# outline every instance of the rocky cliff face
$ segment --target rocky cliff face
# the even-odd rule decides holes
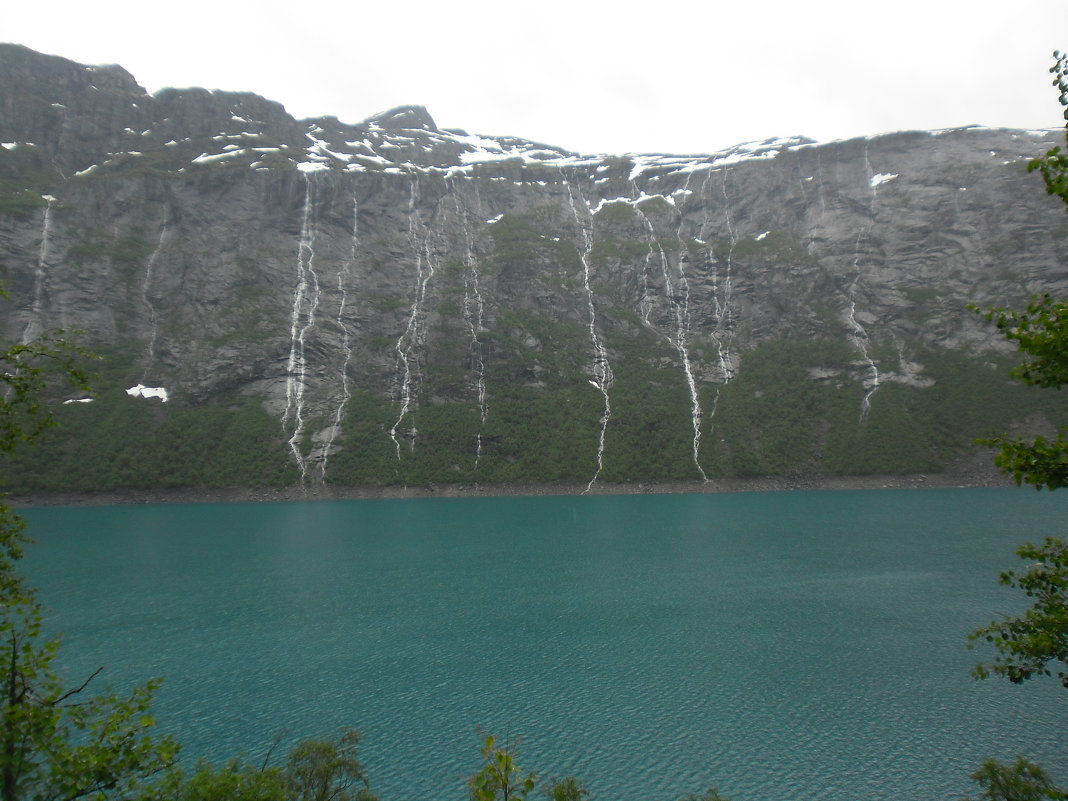
[[[229,408],[251,397],[276,421],[276,444],[293,481],[402,481],[704,477],[769,472],[939,469],[978,430],[938,414],[974,415],[1007,399],[989,365],[1002,362],[1005,344],[966,304],[1021,305],[1032,292],[1068,293],[1068,217],[1023,165],[1055,144],[1061,133],[982,129],[901,133],[820,145],[798,138],[768,140],[709,155],[586,156],[523,140],[439,129],[425,109],[405,106],[351,126],[332,118],[296,121],[278,104],[247,94],[168,89],[151,97],[120,67],[90,67],[0,44],[0,260],[11,299],[0,322],[5,339],[26,341],[51,328],[80,329],[87,345],[111,356],[109,381],[166,389],[170,409]],[[1031,408],[987,422],[1007,426]],[[895,462],[903,438],[916,446]],[[983,386],[998,397],[966,397]]]

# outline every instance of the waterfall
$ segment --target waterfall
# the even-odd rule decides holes
[[[151,329],[149,340],[146,347],[146,361],[141,380],[142,385],[147,381],[148,373],[155,359],[155,349],[158,336],[158,313],[155,305],[152,301],[149,293],[155,270],[167,236],[169,219],[168,207],[164,204],[162,212],[159,237],[156,245],[149,257],[141,289],[141,299],[148,312]]]
[[[422,325],[423,307],[428,283],[435,273],[430,248],[430,234],[420,219],[417,207],[419,199],[418,184],[418,175],[412,171],[410,175],[410,187],[408,209],[408,239],[415,258],[416,270],[416,281],[408,321],[394,348],[399,365],[399,388],[400,412],[389,433],[396,447],[396,456],[400,460],[400,442],[398,438],[398,428],[411,409],[415,392],[418,387],[418,358],[417,349],[425,335]],[[417,433],[414,424],[409,431],[410,447],[414,450]]]
[[[708,478],[699,462],[699,455],[702,433],[701,425],[703,414],[700,404],[698,389],[689,358],[689,352],[686,346],[691,333],[690,286],[685,269],[685,263],[682,256],[687,250],[682,237],[682,227],[684,222],[683,207],[687,198],[692,194],[689,187],[693,172],[687,173],[682,190],[682,200],[679,206],[679,223],[674,234],[679,243],[678,278],[678,285],[682,292],[681,303],[678,307],[678,340],[683,361],[687,384],[691,397],[692,424],[694,433],[692,445],[694,463],[703,480],[707,482]],[[714,418],[715,406],[709,419]]]
[[[727,190],[727,181],[729,170],[725,168],[721,173],[722,181],[722,192],[724,203],[724,214],[729,236],[729,247],[726,262],[726,271],[723,284],[723,300],[722,313],[726,320],[726,326],[725,333],[721,336],[717,336],[717,347],[721,371],[723,372],[724,383],[728,383],[732,375],[730,345],[732,339],[733,319],[731,304],[733,299],[732,284],[732,266],[733,254],[737,241],[730,211],[730,202]]]
[[[638,203],[642,196],[642,192],[637,185],[636,180],[632,177],[630,181],[632,196],[630,203],[635,212],[645,220],[647,226],[650,230],[650,237],[649,248],[642,262],[641,273],[641,297],[638,304],[639,313],[644,325],[657,334],[661,334],[652,323],[650,319],[654,304],[653,298],[650,291],[649,278],[650,265],[653,255],[653,242],[655,238],[652,232],[652,226],[645,214],[638,208]]]
[[[822,152],[816,149],[817,167],[818,193],[821,209],[821,213],[826,214],[826,197],[823,179],[822,162]]]
[[[728,168],[723,168],[720,172],[721,180],[720,193],[723,199],[723,218],[728,234],[728,249],[724,266],[725,273],[721,281],[716,257],[712,253],[713,276],[713,290],[712,299],[715,328],[712,334],[716,344],[718,368],[724,384],[729,383],[734,374],[734,360],[730,348],[733,337],[733,294],[732,279],[733,255],[737,238],[731,213],[730,198],[727,190]],[[715,390],[711,406],[707,413],[709,431],[713,430],[721,389],[719,385]],[[716,170],[708,169],[700,193],[712,202],[712,183]],[[719,237],[711,220],[706,220],[703,228],[711,228],[711,234],[701,230],[700,242],[711,236]],[[695,433],[695,454],[699,443],[696,419],[702,412],[694,399]],[[691,398],[697,398],[695,385],[691,390]],[[707,480],[702,469],[702,476]]]
[[[594,352],[593,373],[594,378],[589,382],[602,394],[604,403],[596,457],[597,468],[585,491],[589,493],[603,468],[603,457],[607,425],[611,418],[611,410],[609,388],[614,380],[606,350],[601,342],[596,329],[596,315],[590,278],[589,255],[593,247],[592,216],[589,205],[583,198],[582,203],[585,208],[585,214],[589,219],[588,223],[581,218],[575,195],[570,182],[565,179],[566,186],[572,211],[583,238],[583,248],[580,255],[583,272],[583,285],[586,296],[589,315],[589,333]]]
[[[345,315],[348,298],[348,294],[345,280],[356,261],[359,247],[358,223],[359,205],[354,189],[352,197],[353,211],[350,252],[347,260],[343,260],[337,271],[337,287],[340,300],[335,324],[341,333],[343,358],[339,373],[341,388],[341,397],[335,410],[332,424],[323,443],[322,454],[320,465],[320,480],[325,481],[328,461],[331,449],[340,429],[345,409],[351,397],[351,389],[348,370],[353,355],[350,332],[345,320]]]
[[[291,347],[286,367],[286,408],[282,418],[283,428],[292,420],[292,433],[288,443],[301,472],[301,484],[305,481],[307,473],[307,462],[301,450],[305,421],[303,417],[307,367],[306,356],[306,341],[308,330],[315,324],[315,315],[319,300],[319,283],[314,264],[315,254],[314,249],[315,227],[312,217],[316,198],[314,173],[302,171],[305,184],[305,195],[301,228],[299,237],[296,270],[296,283],[293,294],[290,336]]]
[[[701,437],[701,420],[702,414],[697,387],[687,345],[690,332],[689,285],[681,259],[678,264],[678,281],[673,282],[667,256],[663,248],[658,246],[655,250],[658,251],[665,296],[671,309],[675,329],[674,336],[664,335],[676,350],[682,363],[684,376],[690,395],[693,433],[692,444],[692,452],[694,464],[704,481],[709,480],[699,462],[699,452]],[[635,202],[634,208],[645,224],[649,235],[649,253],[646,258],[646,264],[653,257],[656,242],[655,228]],[[681,244],[681,236],[677,229],[676,236]]]
[[[863,383],[865,394],[861,401],[860,420],[865,420],[870,410],[871,399],[880,386],[880,376],[877,366],[868,349],[869,338],[866,330],[856,318],[856,292],[862,276],[860,263],[862,242],[874,223],[875,206],[877,194],[877,188],[883,176],[874,174],[869,158],[867,140],[864,149],[864,161],[870,193],[869,210],[869,220],[861,228],[856,238],[853,265],[853,277],[848,290],[848,309],[845,318],[853,344],[866,364],[870,375]]]
[[[48,259],[50,244],[52,211],[56,198],[51,195],[42,195],[42,199],[46,202],[43,218],[41,238],[34,280],[34,298],[29,319],[22,335],[21,344],[25,345],[36,339],[44,329],[42,319],[44,300],[46,293]]]
[[[801,156],[800,152],[794,153],[794,163],[798,181],[802,202],[806,209],[808,206],[808,198],[807,191],[805,188],[805,179],[801,167]]]
[[[482,454],[482,436],[481,427],[485,424],[488,414],[488,409],[483,352],[479,334],[482,330],[485,305],[479,282],[479,267],[475,257],[467,207],[455,190],[450,178],[445,178],[464,234],[464,281],[463,316],[470,333],[470,350],[476,375],[476,390],[480,419],[480,429],[476,436],[476,452],[475,467],[477,470]]]
[[[729,206],[729,199],[726,189],[727,169],[722,170],[722,184],[721,191],[724,201],[724,210],[723,214],[728,233],[728,250],[725,265],[725,274],[722,281],[719,274],[719,262],[713,252],[711,257],[713,268],[713,287],[712,300],[715,325],[712,335],[716,343],[718,366],[723,383],[728,383],[733,375],[733,358],[730,352],[730,345],[732,337],[732,292],[731,275],[733,254],[736,243],[736,238]],[[712,180],[716,172],[709,169],[702,186],[702,194],[707,196],[710,205],[712,201]],[[706,220],[704,226],[711,229],[711,234],[701,230],[701,241],[713,236],[718,239],[717,226],[710,220]]]

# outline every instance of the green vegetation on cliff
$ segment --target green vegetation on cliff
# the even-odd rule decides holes
[[[238,486],[284,486],[297,478],[295,467],[288,461],[278,422],[268,416],[258,403],[247,401],[238,406],[181,407],[168,405],[157,400],[128,397],[120,388],[103,392],[90,403],[74,403],[57,408],[53,414],[59,426],[44,433],[36,444],[13,455],[0,466],[0,481],[12,493],[67,491],[98,491],[122,488],[214,488]]]
[[[1009,430],[1041,430],[1068,418],[1068,399],[1056,394],[1036,395],[1006,377],[1007,364],[995,360],[979,365],[956,353],[922,350],[911,357],[925,367],[906,384],[892,378],[905,369],[892,354],[880,361],[885,373],[865,415],[861,415],[866,370],[843,341],[767,342],[744,356],[737,376],[727,384],[705,384],[700,391],[700,465],[708,477],[817,476],[942,472],[968,453],[974,439]],[[594,476],[604,399],[571,358],[571,332],[559,332],[546,321],[537,334],[554,346],[515,362],[516,380],[486,383],[487,415],[483,423],[477,402],[424,401],[399,419],[399,405],[360,389],[353,392],[325,468],[325,482],[337,485],[587,481]],[[90,403],[60,406],[55,413],[62,428],[45,432],[37,446],[14,456],[0,470],[0,479],[15,493],[171,488],[280,487],[300,480],[281,427],[254,398],[207,406],[130,397],[114,386]],[[616,338],[613,347],[632,349],[617,361],[600,479],[609,483],[700,479],[693,457],[693,423],[690,392],[670,350],[643,339]],[[333,421],[310,420],[302,452],[312,454],[317,446],[311,434]],[[523,365],[542,364],[541,379],[522,381]],[[308,481],[322,478],[321,462],[310,460]]]

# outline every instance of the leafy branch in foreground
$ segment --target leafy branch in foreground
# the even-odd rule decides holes
[[[468,783],[471,801],[523,801],[534,789],[536,782],[536,775],[532,773],[524,775],[516,763],[514,749],[507,746],[497,746],[495,736],[489,735],[480,749],[485,763],[481,770],[469,778]]]
[[[724,797],[720,795],[716,788],[709,788],[707,791],[699,795],[691,794],[683,797],[680,801],[728,801]]]
[[[0,453],[9,453],[20,443],[34,439],[55,423],[46,403],[48,388],[57,381],[73,390],[89,393],[88,372],[84,366],[86,361],[99,358],[87,350],[64,339],[65,333],[60,330],[26,343],[17,343],[0,352]],[[7,296],[7,292],[0,285],[0,298]]]
[[[996,327],[1029,358],[1012,371],[1012,375],[1028,385],[1047,388],[1059,388],[1068,383],[1068,304],[1046,295],[1034,297],[1023,312],[997,308],[986,310],[970,307],[995,323]],[[1033,440],[998,438],[980,440],[979,444],[1000,448],[995,457],[995,464],[1012,475],[1018,484],[1026,483],[1051,489],[1068,486],[1068,441],[1062,428],[1053,439],[1040,437]],[[1028,162],[1028,172],[1037,171],[1042,175],[1047,193],[1057,196],[1068,206],[1068,154],[1055,146],[1043,156]],[[1063,118],[1068,122],[1068,54],[1054,51],[1055,62],[1049,71],[1054,75],[1052,84],[1058,89]],[[1065,138],[1068,145],[1068,125],[1065,126]]]
[[[589,789],[576,777],[551,778],[539,785],[536,773],[525,773],[516,762],[516,749],[507,745],[498,745],[495,736],[486,737],[480,749],[484,763],[482,768],[467,780],[471,801],[525,801],[537,788],[538,794],[551,801],[585,801],[589,796]],[[727,801],[714,787],[699,795],[691,793],[683,797],[678,801]]]
[[[263,766],[255,769],[234,759],[217,768],[201,761],[188,777],[176,762],[180,747],[171,737],[154,737],[155,722],[148,712],[160,680],[154,678],[122,697],[110,691],[89,697],[88,692],[100,669],[76,686],[66,686],[52,666],[59,652],[59,638],[46,638],[43,633],[44,611],[15,568],[22,555],[24,521],[5,503],[0,505],[0,801],[70,801],[138,798],[142,801],[376,801],[355,751],[361,735],[349,728],[336,740],[302,740],[292,750],[285,768]],[[0,350],[0,456],[7,455],[54,424],[48,403],[50,389],[58,384],[88,393],[88,376],[82,365],[92,354],[63,340],[61,332]]]
[[[0,353],[0,393],[3,397],[0,403],[0,452],[9,452],[20,442],[31,440],[53,424],[52,416],[44,402],[44,396],[51,380],[58,374],[72,389],[89,392],[88,374],[82,365],[85,359],[94,358],[89,352],[54,336],[47,336],[26,344],[15,344]]]
[[[22,554],[24,521],[5,504],[0,504],[0,801],[76,801],[83,798],[125,797],[143,778],[157,773],[173,763],[179,748],[172,739],[152,737],[153,720],[148,713],[158,680],[149,681],[124,697],[108,692],[90,697],[86,693],[99,670],[75,687],[65,686],[53,667],[60,641],[42,634],[44,611],[15,569]],[[9,454],[20,444],[36,437],[53,422],[45,402],[48,389],[56,382],[88,392],[87,376],[81,362],[90,354],[54,335],[11,346],[0,352],[0,455]]]
[[[1029,358],[1010,372],[1014,377],[1031,386],[1047,388],[1058,388],[1068,383],[1068,303],[1056,301],[1048,294],[1033,298],[1023,312],[997,308],[984,312],[984,317],[994,322],[998,330],[1010,341],[1017,343],[1019,351]]]
[[[1041,546],[1026,542],[1016,553],[1032,564],[1022,575],[1009,570],[1001,574],[1000,583],[1022,590],[1034,603],[1021,615],[990,624],[968,635],[972,645],[981,640],[993,646],[997,654],[992,662],[978,665],[972,672],[976,679],[998,674],[1017,684],[1038,676],[1053,676],[1051,665],[1059,665],[1055,676],[1068,689],[1068,541],[1048,537]],[[1023,313],[993,308],[984,315],[1029,358],[1012,372],[1014,376],[1028,385],[1058,389],[1068,383],[1068,305],[1047,295],[1032,300]],[[1031,442],[999,438],[980,442],[999,447],[994,463],[1013,475],[1018,484],[1026,483],[1052,490],[1068,486],[1068,445],[1062,428],[1054,439],[1039,437]],[[1041,767],[1019,756],[1013,765],[987,759],[972,777],[982,790],[979,798],[988,801],[1054,801],[1068,799],[1068,793],[1056,787]],[[1055,147],[1043,157],[1030,162],[1027,170],[1041,172],[1048,193],[1059,196],[1068,207],[1068,156]],[[1056,50],[1052,69],[1064,118],[1068,123],[1068,56]]]
[[[543,787],[544,793],[550,801],[585,801],[589,795],[588,789],[575,777],[568,776],[561,779],[551,778],[548,784]]]
[[[1039,171],[1046,185],[1047,193],[1058,196],[1068,205],[1068,154],[1061,151],[1059,147],[1054,147],[1042,157],[1031,160],[1028,164],[1027,171]],[[1059,103],[1063,107],[1062,115],[1068,123],[1068,53],[1054,51],[1055,64],[1049,70],[1054,76],[1052,83],[1059,91]],[[1068,126],[1066,126],[1066,143],[1068,143]]]
[[[996,466],[1012,476],[1018,485],[1029,484],[1038,489],[1045,487],[1050,490],[1068,486],[1068,440],[1064,438],[1065,431],[1061,429],[1053,439],[1037,435],[1033,440],[1019,438],[1009,439],[1004,437],[977,440],[977,444],[999,448],[993,459]]]
[[[1039,766],[1019,756],[1013,765],[1008,765],[992,760],[987,760],[971,777],[983,790],[976,801],[1062,801],[1067,798],[1066,794],[1055,786],[1046,772]]]
[[[153,738],[154,721],[148,712],[159,680],[151,680],[124,697],[108,692],[86,698],[85,693],[100,671],[95,672],[78,686],[66,687],[52,666],[60,648],[58,638],[45,639],[42,633],[43,611],[31,593],[18,587],[17,594],[9,594],[0,612],[0,800],[69,801],[89,797],[123,796],[144,778],[159,772],[174,762],[179,746],[168,737]],[[10,529],[0,529],[7,536]]]
[[[354,729],[344,729],[336,740],[308,739],[298,742],[292,749],[285,767],[268,764],[270,753],[258,767],[239,759],[232,759],[218,766],[202,760],[188,774],[181,766],[174,766],[159,780],[143,789],[136,801],[378,801],[371,790],[364,770],[355,753],[361,736]]]
[[[1019,351],[1029,357],[1010,372],[1013,376],[1029,386],[1058,389],[1068,383],[1068,303],[1056,301],[1047,294],[1032,299],[1023,313],[995,307],[982,313],[985,318],[992,321],[1008,340],[1017,343]],[[998,437],[978,440],[978,444],[999,448],[993,459],[999,468],[1012,475],[1018,485],[1026,483],[1040,489],[1044,486],[1051,490],[1068,485],[1068,442],[1065,438],[1065,432],[1062,428],[1054,438],[1039,436],[1032,439]]]
[[[1049,665],[1060,663],[1055,676],[1068,688],[1068,541],[1047,537],[1043,545],[1025,544],[1016,550],[1020,558],[1031,561],[1030,567],[1022,575],[1012,571],[1002,572],[1000,584],[1020,589],[1035,602],[1022,616],[996,621],[969,634],[971,643],[982,641],[992,644],[998,654],[992,662],[979,665],[972,671],[975,678],[985,678],[992,674],[1002,676],[1014,683],[1021,683],[1033,677],[1054,675]]]
[[[286,771],[291,797],[297,801],[377,801],[377,797],[371,792],[369,782],[362,765],[356,757],[356,748],[360,740],[360,733],[354,729],[346,728],[336,741],[311,739],[299,742],[290,753]]]

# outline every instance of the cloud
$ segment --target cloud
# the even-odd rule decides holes
[[[1003,14],[988,14],[973,0],[899,0],[892,8],[840,0],[767,0],[760,4],[694,4],[668,0],[639,7],[616,3],[546,0],[529,5],[472,0],[461,5],[415,0],[400,5],[323,1],[303,6],[272,0],[241,7],[191,0],[177,6],[118,0],[57,0],[49,4],[7,4],[1,13],[3,36],[34,48],[88,63],[121,63],[151,90],[173,85],[252,91],[281,102],[297,117],[331,114],[351,123],[398,104],[424,104],[441,124],[482,133],[519,135],[586,152],[661,151],[687,152],[717,150],[742,141],[796,133],[830,139],[908,128],[945,127],[975,123],[1025,127],[1054,126],[1062,122],[1046,71],[1059,29],[1039,21],[1061,19],[1063,0],[1016,0],[1009,32]]]

